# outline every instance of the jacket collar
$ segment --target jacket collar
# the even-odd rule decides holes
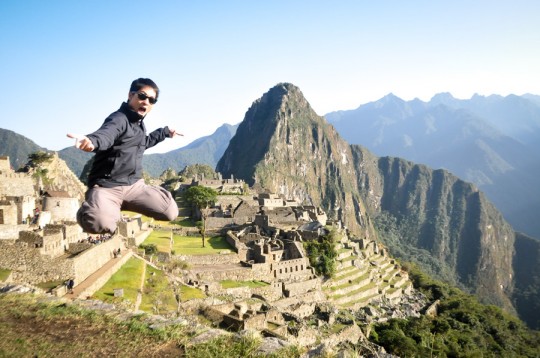
[[[141,121],[145,117],[140,115],[136,112],[132,110],[129,106],[127,102],[123,102],[119,110],[119,112],[121,112],[126,115],[129,121],[132,122],[136,122]]]

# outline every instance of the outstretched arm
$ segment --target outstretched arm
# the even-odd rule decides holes
[[[95,148],[95,147],[91,140],[87,137],[83,135],[69,133],[68,132],[67,137],[76,139],[75,140],[75,147],[84,151],[88,152],[92,152]]]
[[[170,137],[173,138],[175,136],[183,136],[183,134],[176,131],[175,129],[169,128]]]

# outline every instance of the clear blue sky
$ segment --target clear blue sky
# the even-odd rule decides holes
[[[469,98],[473,95],[540,93],[540,1],[461,1],[404,1],[236,0],[205,1],[31,0],[0,0],[0,67],[3,89],[0,99],[0,128],[12,130],[49,149],[58,150],[73,144],[65,135],[69,132],[87,134],[98,128],[106,117],[126,99],[131,81],[138,77],[151,77],[161,88],[160,100],[146,120],[148,130],[168,124],[186,136],[167,140],[150,152],[163,152],[182,147],[202,136],[210,134],[223,123],[238,124],[252,103],[279,82],[289,82],[298,86],[319,116],[337,110],[352,109],[392,93],[406,100],[417,97],[427,102],[435,93],[448,92],[458,98]]]

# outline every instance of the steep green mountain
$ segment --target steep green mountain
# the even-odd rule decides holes
[[[433,167],[446,169],[463,179],[477,185],[498,208],[515,229],[540,238],[540,221],[537,216],[540,211],[540,188],[537,184],[537,179],[540,174],[540,108],[534,100],[535,96],[474,96],[469,100],[457,100],[447,93],[442,93],[433,97],[429,103],[418,100],[405,101],[391,94],[377,101],[363,105],[354,110],[328,113],[325,117],[349,143],[364,145],[380,156],[395,156]]]
[[[28,161],[28,156],[32,153],[40,151],[46,151],[46,149],[38,145],[29,139],[21,135],[9,130],[0,128],[0,156],[9,156],[10,162],[14,171],[24,166]]]
[[[163,154],[146,154],[143,158],[143,166],[145,171],[149,173],[152,177],[158,177],[164,171],[169,168],[179,171],[188,165],[195,164],[207,164],[214,168],[219,159],[222,155],[235,132],[238,125],[223,124],[212,134],[198,139],[186,146]]]
[[[514,295],[514,287],[527,287],[529,302],[540,302],[539,285],[527,283],[523,277],[516,277],[514,267],[540,269],[537,259],[518,255],[516,247],[516,234],[498,211],[474,185],[463,181],[445,170],[436,170],[398,158],[376,156],[363,147],[349,144],[342,139],[334,128],[314,112],[297,87],[286,83],[275,86],[253,103],[216,168],[225,177],[232,175],[291,198],[300,199],[309,204],[320,206],[333,218],[342,220],[351,231],[362,237],[378,235],[394,255],[414,261],[435,276],[454,283],[477,295],[485,302],[496,304],[511,312],[515,310],[524,318],[525,307],[520,306]],[[540,243],[534,240],[528,243],[538,250]]]

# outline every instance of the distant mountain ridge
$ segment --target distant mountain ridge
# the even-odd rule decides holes
[[[199,138],[186,146],[166,153],[156,154],[145,154],[143,158],[143,166],[145,171],[153,177],[159,177],[163,172],[169,168],[173,168],[177,172],[182,170],[185,166],[195,164],[206,164],[214,168],[225,150],[230,139],[234,134],[238,125],[222,124],[213,134]],[[39,151],[50,151],[45,148],[39,146],[29,139],[12,131],[0,129],[0,155],[9,156],[14,170],[23,166],[27,163],[29,154]],[[58,151],[59,156],[77,176],[81,176],[84,167],[94,154],[85,152],[71,146]]]
[[[540,175],[540,108],[538,96],[530,95],[520,97],[513,95],[505,97],[494,95],[486,97],[475,95],[469,100],[459,100],[446,93],[436,94],[428,103],[419,100],[405,101],[391,94],[377,101],[365,104],[354,110],[333,112],[324,115],[348,142],[365,146],[380,156],[393,156],[403,158],[435,168],[445,168],[458,176],[479,186],[512,224],[516,229],[533,236],[540,237],[540,187],[536,184]]]
[[[0,128],[0,156],[9,156],[11,166],[14,171],[24,166],[28,161],[28,155],[40,151],[46,151],[46,149],[38,145],[26,137],[10,130]]]
[[[334,219],[341,219],[347,227],[361,237],[379,236],[392,253],[406,260],[416,261],[426,271],[475,293],[483,300],[518,312],[532,326],[540,326],[540,315],[525,317],[523,313],[531,307],[540,308],[540,258],[536,255],[515,257],[517,244],[526,242],[533,251],[540,252],[540,241],[517,235],[498,211],[475,186],[460,179],[445,170],[436,170],[398,158],[378,157],[359,145],[349,145],[338,133],[335,128],[315,113],[298,88],[291,84],[283,83],[274,87],[253,103],[216,168],[226,177],[232,175],[256,186],[321,207]],[[417,102],[405,107],[390,96],[385,103],[372,104],[407,118],[422,103]],[[516,280],[514,272],[523,273],[525,267],[534,269],[527,279]],[[391,122],[399,120],[382,116],[378,120]]]

